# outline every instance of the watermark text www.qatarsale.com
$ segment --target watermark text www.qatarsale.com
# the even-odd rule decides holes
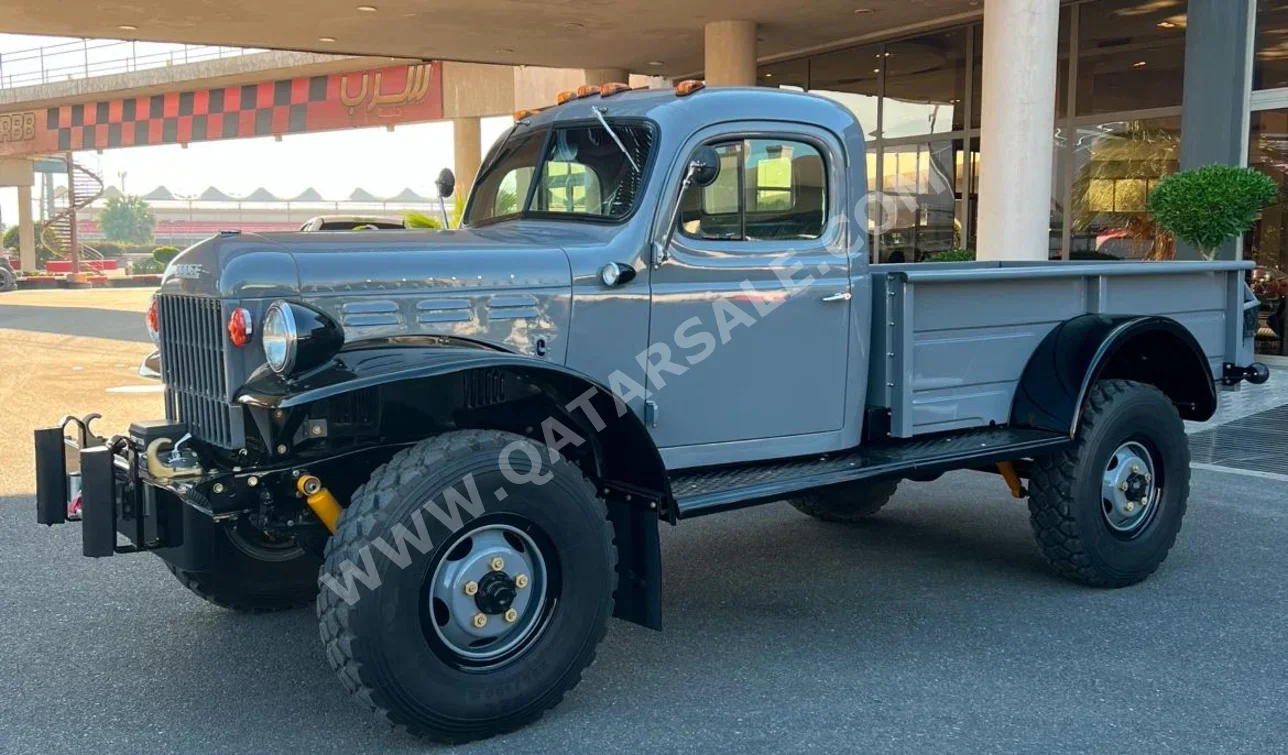
[[[608,375],[607,394],[616,416],[604,417],[593,399],[606,392],[594,386],[561,407],[582,432],[600,432],[631,411],[630,406],[651,399],[671,381],[691,371],[738,337],[740,329],[753,328],[786,302],[810,288],[817,280],[866,250],[866,238],[848,239],[846,215],[837,215],[819,236],[827,255],[810,254],[808,263],[800,250],[788,250],[770,264],[778,284],[769,289],[757,286],[750,280],[741,281],[738,293],[715,296],[707,316],[696,315],[680,323],[667,340],[657,340],[638,353],[628,371],[644,377],[643,383],[621,368]],[[376,553],[400,570],[412,565],[417,554],[426,556],[435,548],[425,516],[430,516],[453,533],[462,529],[468,521],[486,514],[486,497],[501,503],[511,495],[504,486],[492,491],[480,491],[472,472],[421,505],[389,529],[388,537],[378,536],[358,550],[358,564],[347,559],[340,564],[340,576],[322,574],[322,583],[351,605],[361,598],[360,585],[373,592],[382,584]],[[547,466],[558,461],[564,448],[581,448],[589,440],[563,420],[550,415],[529,433],[541,439],[520,438],[503,447],[496,463],[508,485],[543,485],[554,478]],[[872,202],[880,205],[879,216],[890,220],[897,214],[897,208],[916,199],[907,195],[875,195]],[[865,208],[855,207],[857,217],[866,218]]]

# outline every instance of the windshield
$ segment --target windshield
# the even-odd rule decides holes
[[[651,129],[643,125],[610,124],[623,144],[619,146],[602,124],[517,131],[496,149],[477,181],[465,219],[467,226],[504,216],[529,215],[621,220],[633,211],[641,189],[642,171],[647,162],[654,141]],[[530,191],[535,175],[538,183],[537,191]]]

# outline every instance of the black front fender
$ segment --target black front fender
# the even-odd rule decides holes
[[[1095,381],[1105,379],[1129,379],[1155,385],[1174,402],[1183,419],[1205,421],[1216,411],[1217,397],[1212,370],[1201,346],[1187,328],[1169,317],[1151,316],[1082,315],[1058,325],[1041,342],[1026,365],[1013,401],[1011,423],[1075,435],[1084,399]]]
[[[264,366],[256,370],[235,396],[242,405],[273,410],[300,407],[364,389],[460,374],[477,370],[503,370],[537,387],[571,414],[584,416],[597,435],[597,446],[603,450],[602,466],[618,481],[663,495],[666,489],[665,466],[641,418],[617,400],[609,388],[575,370],[534,357],[451,341],[431,345],[420,339],[382,339],[377,341],[349,343],[326,364],[295,377],[283,378]],[[605,426],[601,428],[581,404],[586,402]]]
[[[473,373],[498,374],[531,388],[531,392],[550,400],[542,404],[557,411],[548,415],[522,413],[518,404],[499,403],[501,428],[540,437],[540,430],[533,431],[547,416],[576,424],[573,431],[589,437],[597,481],[604,490],[610,519],[616,531],[620,574],[616,616],[651,628],[660,628],[661,566],[657,528],[659,515],[669,516],[672,510],[665,467],[645,424],[605,386],[580,372],[536,358],[445,339],[396,338],[348,344],[325,365],[287,380],[263,366],[257,370],[235,396],[241,404],[266,410],[302,408],[361,390],[415,386],[413,393],[443,392],[449,387],[438,379]]]

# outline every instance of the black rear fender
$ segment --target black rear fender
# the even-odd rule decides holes
[[[1051,331],[1038,346],[1024,369],[1012,406],[1012,424],[1076,434],[1082,405],[1093,383],[1105,379],[1126,379],[1154,385],[1174,402],[1182,419],[1205,421],[1216,411],[1217,397],[1212,368],[1202,348],[1187,328],[1170,318],[1155,316],[1084,315],[1064,322]]]

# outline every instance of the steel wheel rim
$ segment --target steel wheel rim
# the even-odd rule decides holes
[[[458,661],[471,666],[494,664],[514,655],[532,641],[547,622],[550,571],[541,548],[529,533],[511,524],[489,523],[462,533],[445,548],[428,581],[427,618],[434,636],[446,651]]]
[[[1158,507],[1162,489],[1153,455],[1143,443],[1132,439],[1121,444],[1109,458],[1102,477],[1101,498],[1101,511],[1106,524],[1116,535],[1129,536],[1138,533],[1152,518]]]

